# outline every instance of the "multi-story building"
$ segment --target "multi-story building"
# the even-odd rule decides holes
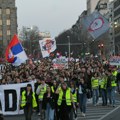
[[[114,3],[113,0],[110,0],[109,4],[108,5],[108,13],[104,16],[109,20],[110,26],[109,31],[109,35],[108,39],[109,37],[108,42],[108,47],[106,48],[109,48],[109,55],[114,55],[115,54],[115,50],[114,37],[114,21],[113,8]]]
[[[113,0],[89,0],[87,1],[88,15],[94,11],[95,11],[95,10],[100,12],[103,16],[107,18],[111,25],[110,31],[109,31],[95,40],[93,44],[93,42],[90,43],[92,43],[90,47],[91,47],[93,52],[91,53],[96,54],[102,55],[100,54],[102,53],[103,56],[108,58],[110,54],[113,54],[114,53],[114,49],[113,45],[114,47],[113,31],[112,25],[113,21],[113,9],[112,11],[113,6],[113,2],[110,2]],[[103,45],[100,49],[99,45],[100,46]],[[102,52],[100,52],[101,50]]]
[[[0,53],[2,53],[2,50],[4,53],[3,49],[4,50],[13,36],[13,35],[17,33],[17,9],[15,5],[15,0],[0,0]]]
[[[115,52],[116,54],[120,54],[120,0],[114,0],[114,6],[113,10],[114,18],[114,40],[115,48]]]
[[[109,0],[87,0],[87,11],[88,15],[95,11],[96,10],[100,11],[100,13],[104,15],[104,13],[105,15],[108,10],[107,7],[107,2],[108,4]]]
[[[92,13],[95,9],[97,4],[99,1],[100,0],[87,0],[87,13],[88,15]]]

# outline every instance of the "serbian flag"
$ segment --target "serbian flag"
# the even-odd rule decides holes
[[[5,54],[5,59],[6,57],[7,62],[11,63],[15,66],[18,66],[25,62],[27,60],[27,56],[21,44],[18,39],[17,35],[14,35],[14,36],[7,47]]]

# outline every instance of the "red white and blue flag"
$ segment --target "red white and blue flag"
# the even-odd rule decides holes
[[[22,64],[20,63],[23,63],[28,59],[26,54],[19,40],[18,39],[17,35],[14,35],[14,36],[7,47],[5,54],[5,55],[7,62],[11,63],[15,66],[18,66]]]

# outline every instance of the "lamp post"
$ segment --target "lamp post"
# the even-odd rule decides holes
[[[31,28],[27,28],[27,41],[29,39],[28,45],[29,45],[28,49],[29,47],[29,56],[31,53],[31,37],[30,39],[31,33],[30,33],[32,29],[32,26]],[[29,35],[28,36],[28,34],[29,34]]]
[[[100,61],[101,59],[101,62],[104,57],[104,44],[100,44],[98,45],[99,51]]]
[[[70,55],[71,48],[70,45],[70,36],[67,36],[68,40],[68,48],[69,60],[71,56]]]

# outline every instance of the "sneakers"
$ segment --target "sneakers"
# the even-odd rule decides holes
[[[39,111],[38,116],[40,116],[41,115]]]
[[[85,117],[85,113],[82,112],[81,115],[82,113],[82,117]]]
[[[78,120],[76,117],[74,120]]]

